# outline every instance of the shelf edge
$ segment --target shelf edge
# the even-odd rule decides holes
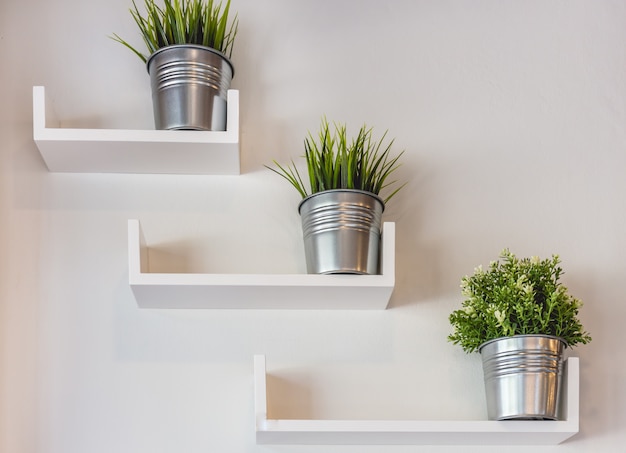
[[[46,93],[44,86],[33,86],[33,120],[34,140],[55,140],[82,141],[86,140],[101,141],[133,141],[154,142],[161,141],[191,143],[205,143],[208,137],[217,138],[216,143],[237,143],[239,139],[239,90],[229,89],[227,93],[227,129],[223,131],[189,131],[145,129],[122,129],[70,128],[60,127],[53,110],[52,103]],[[100,134],[103,138],[92,137]]]

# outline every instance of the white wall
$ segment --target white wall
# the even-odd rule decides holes
[[[252,355],[267,354],[272,409],[277,417],[480,419],[486,417],[479,356],[467,356],[447,341],[449,312],[460,304],[459,279],[509,246],[517,255],[562,255],[567,287],[586,303],[580,316],[595,341],[574,351],[581,359],[581,433],[559,447],[534,447],[535,452],[619,452],[626,441],[626,394],[624,277],[626,165],[626,3],[620,0],[516,1],[232,0],[240,18],[240,31],[233,58],[237,70],[233,86],[241,91],[242,175],[234,177],[49,174],[32,139],[32,85],[44,85],[66,127],[152,128],[148,75],[136,56],[106,37],[114,31],[139,43],[126,0],[4,0],[0,5],[0,295],[0,449],[1,453],[196,452],[500,452],[503,447],[279,447],[254,445]],[[148,242],[156,248],[150,265],[166,271],[207,272],[300,272],[304,269],[296,192],[262,165],[299,156],[307,129],[316,130],[322,114],[356,128],[364,122],[396,139],[396,150],[407,149],[400,174],[409,184],[388,207],[385,218],[397,224],[397,285],[389,309],[383,312],[199,311],[139,311],[128,286],[126,220],[140,218]]]

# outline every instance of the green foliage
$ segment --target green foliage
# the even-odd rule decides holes
[[[577,316],[582,302],[567,293],[567,289],[559,281],[563,271],[559,266],[560,260],[556,254],[550,259],[541,260],[537,257],[519,259],[506,248],[501,254],[502,261],[491,262],[488,270],[484,271],[480,265],[472,276],[465,276],[461,282],[462,293],[466,298],[461,308],[451,313],[449,320],[454,329],[454,333],[448,336],[448,340],[459,345],[468,353],[476,351],[483,342],[502,337],[526,334],[541,334],[557,336],[566,341],[570,347],[580,343],[585,344],[592,340],[584,330]]]
[[[228,22],[230,8],[230,0],[227,1],[223,9],[221,3],[217,3],[212,0],[164,0],[164,6],[160,7],[152,0],[145,0],[146,16],[141,14],[134,0],[133,6],[130,10],[131,14],[139,28],[149,53],[144,54],[114,33],[112,39],[126,46],[145,62],[151,54],[163,47],[178,44],[195,44],[210,47],[221,52],[230,58],[232,53],[232,48],[238,27],[237,15],[229,25]]]
[[[309,178],[310,193],[307,189],[294,162],[285,167],[274,161],[278,169],[266,167],[288,180],[298,191],[303,198],[318,192],[335,189],[350,189],[367,191],[378,196],[383,189],[396,183],[396,181],[388,181],[388,176],[399,167],[398,159],[404,152],[393,158],[390,155],[393,139],[385,147],[383,145],[387,132],[378,140],[372,138],[372,129],[363,125],[354,139],[349,142],[346,125],[334,123],[334,132],[324,117],[317,138],[309,132],[304,142],[307,170]],[[386,204],[404,185],[401,185],[383,200]]]

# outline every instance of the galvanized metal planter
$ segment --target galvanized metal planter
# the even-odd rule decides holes
[[[227,92],[235,71],[230,61],[221,53],[214,49],[198,45],[172,45],[160,49],[152,54],[147,62],[147,69],[150,76],[152,92],[155,129],[193,130],[226,131]]]
[[[567,345],[565,341],[557,337],[544,335],[520,335],[511,337],[505,337],[485,342],[480,348],[483,366],[488,414],[490,420],[526,419],[531,420],[560,420],[560,405],[563,365],[563,353]]]
[[[299,208],[302,224],[307,272],[313,274],[333,274],[337,273],[358,274],[378,274],[381,221],[385,203],[377,196],[372,193],[358,190],[337,189],[315,193],[301,201]]]

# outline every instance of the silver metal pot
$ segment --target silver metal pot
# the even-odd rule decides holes
[[[226,130],[227,93],[235,71],[230,61],[221,53],[214,49],[198,45],[172,45],[160,49],[152,54],[147,62],[147,69],[150,76],[152,92],[154,117],[156,129],[168,129],[222,131]]]
[[[371,193],[357,190],[338,189],[316,193],[302,200],[299,207],[302,223],[307,272],[313,274],[347,273],[352,274],[378,274],[381,221],[385,203],[377,196]]]
[[[489,420],[525,419],[538,420],[558,420],[560,416],[560,406],[563,366],[563,353],[567,345],[565,341],[557,337],[545,335],[518,335],[520,336],[505,337],[485,342],[479,349],[482,358],[488,415]]]

